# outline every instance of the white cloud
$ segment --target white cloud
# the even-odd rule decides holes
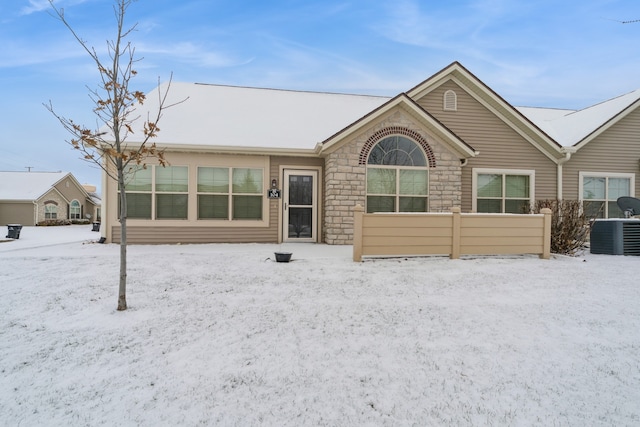
[[[219,52],[192,42],[179,42],[181,43],[163,44],[163,45],[147,43],[136,43],[136,50],[142,57],[161,57],[166,63],[166,58],[206,68],[213,68],[228,67],[247,63],[251,60],[245,59],[235,58],[223,52]]]
[[[24,6],[20,11],[21,15],[27,15],[49,9],[51,7],[48,0],[28,0],[28,6]]]
[[[49,0],[28,0],[28,5],[23,7],[20,11],[20,15],[29,15],[35,13],[41,12],[50,9],[51,7]],[[84,3],[89,0],[72,0],[68,1],[53,1],[54,5],[58,8],[60,8],[64,5],[71,6],[80,4]]]

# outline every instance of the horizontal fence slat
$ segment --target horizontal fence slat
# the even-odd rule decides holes
[[[434,237],[422,238],[394,236],[395,237],[383,236],[368,236],[363,236],[363,246],[392,246],[413,247],[411,248],[433,245],[447,245],[451,246],[451,237]]]
[[[397,214],[389,213],[364,214],[362,207],[357,207],[354,222],[354,260],[360,260],[362,256],[392,256],[449,255],[455,259],[460,255],[487,255],[538,254],[545,259],[549,257],[551,210],[544,209],[542,214],[461,214],[459,208],[453,208],[453,213],[443,213]]]
[[[486,227],[507,228],[511,227],[520,228],[541,228],[543,224],[543,217],[534,217],[531,215],[521,215],[526,218],[520,218],[511,216],[500,217],[496,215],[486,216],[478,216],[478,214],[471,214],[470,216],[462,215],[461,220],[462,222],[461,227]]]
[[[386,228],[391,225],[395,228],[410,228],[423,227],[427,222],[431,228],[451,227],[451,216],[445,216],[441,214],[437,216],[435,215],[397,215],[397,216],[373,214],[367,214],[364,219],[363,227],[370,228],[382,227]]]
[[[541,237],[506,236],[494,236],[490,237],[463,237],[460,242],[461,246],[479,246],[483,245],[488,246],[524,246],[539,245],[542,249],[543,242],[543,238]]]
[[[524,246],[471,246],[461,247],[461,255],[506,255],[529,254],[538,254],[542,253],[542,247],[537,245],[531,246],[522,245]]]
[[[510,236],[519,237],[543,237],[543,230],[540,228],[499,228],[493,227],[489,228],[471,227],[465,227],[461,229],[461,237],[485,237],[502,236],[506,237]]]
[[[382,256],[386,255],[393,256],[408,256],[431,255],[449,255],[451,252],[451,245],[445,246],[424,246],[412,247],[410,252],[405,247],[389,246],[367,246],[363,247],[363,254],[371,256]]]
[[[367,236],[401,236],[421,238],[440,237],[446,237],[451,238],[452,234],[452,228],[450,227],[437,228],[429,227],[416,227],[412,228],[372,228],[368,229]]]

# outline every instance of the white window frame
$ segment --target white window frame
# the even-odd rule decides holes
[[[161,166],[153,165],[152,178],[152,219],[159,221],[185,221],[189,219],[189,194],[190,184],[189,179],[190,169],[188,165],[172,164],[173,165]],[[187,191],[162,191],[157,189],[158,183],[157,175],[159,170],[167,170],[167,168],[185,168],[187,172]],[[187,208],[186,217],[182,218],[164,217],[160,218],[158,214],[158,197],[163,195],[179,195],[187,197]]]
[[[261,222],[265,220],[265,204],[268,204],[268,199],[264,198],[266,181],[265,168],[252,166],[219,166],[199,165],[196,170],[196,200],[200,196],[217,195],[222,196],[226,196],[228,200],[227,218],[199,218],[199,205],[197,210],[196,215],[198,221],[206,221],[229,222],[236,224],[242,222]],[[198,171],[202,168],[212,168],[227,169],[228,177],[228,187],[227,192],[223,193],[207,192],[198,191],[197,187],[198,183]],[[260,193],[241,193],[233,192],[233,172],[237,169],[249,169],[260,170],[262,175],[262,187]],[[262,201],[262,207],[261,214],[262,218],[258,219],[248,219],[234,218],[233,205],[233,197],[243,195],[254,197],[260,197]]]
[[[171,191],[158,191],[156,187],[157,182],[156,177],[156,169],[163,166],[155,165],[148,165],[146,168],[150,170],[151,186],[150,190],[125,190],[126,193],[131,194],[147,194],[151,196],[150,217],[148,218],[128,217],[127,220],[140,221],[160,221],[164,222],[175,221],[184,221],[188,220],[190,215],[189,198],[189,191],[191,187],[190,179],[187,182],[187,192]],[[157,211],[157,195],[170,195],[172,194],[187,195],[187,218],[158,218]],[[183,167],[187,168],[187,177],[189,177],[192,169],[187,165],[178,164],[169,166],[170,167]],[[119,210],[117,213],[119,217]]]
[[[405,212],[400,210],[400,198],[420,198],[425,199],[425,212],[430,212],[430,171],[428,166],[409,166],[387,165],[367,165],[367,175],[365,178],[365,182],[367,182],[369,170],[372,169],[386,169],[395,171],[395,193],[391,194],[375,193],[370,193],[367,187],[366,197],[372,196],[374,197],[378,196],[385,197],[394,197],[395,212]],[[400,194],[400,174],[402,170],[414,170],[425,172],[427,176],[427,195],[418,195]]]
[[[69,204],[69,219],[73,220],[74,219],[82,219],[82,206],[78,200],[74,198]],[[77,213],[74,213],[74,205],[73,207],[74,202],[77,203],[77,207],[78,211]]]
[[[57,219],[58,209],[58,208],[57,204],[49,202],[44,204],[44,210],[45,218],[46,220],[53,219]]]
[[[477,212],[477,203],[478,199],[477,195],[478,185],[478,175],[502,175],[503,177],[506,175],[521,175],[529,177],[529,204],[532,208],[535,200],[535,170],[513,169],[504,169],[482,168],[473,168],[472,173],[472,208],[474,212]],[[501,206],[502,213],[504,213],[505,201],[506,197],[505,196],[504,186],[507,180],[503,179],[502,203]]]
[[[629,190],[631,197],[635,197],[635,173],[598,172],[579,171],[579,200],[582,206],[585,200],[590,200],[603,201],[599,199],[583,199],[584,187],[584,177],[606,178],[605,189],[605,213],[604,218],[609,218],[608,206],[608,202],[613,201],[608,199],[608,178],[624,178],[629,179],[630,183]]]
[[[422,154],[425,162],[425,166],[396,165],[369,164],[369,157],[367,160],[365,182],[365,195],[366,201],[370,196],[394,197],[394,212],[405,212],[400,210],[400,199],[404,197],[408,198],[412,197],[425,199],[425,212],[429,212],[431,199],[430,192],[431,185],[430,180],[431,176],[428,157],[423,148],[419,143],[412,138],[402,135],[392,134],[381,139],[372,146],[371,150],[374,150],[377,145],[389,138],[398,137],[404,138],[413,143]],[[427,191],[425,195],[409,195],[400,193],[400,174],[402,170],[414,170],[425,171],[427,178]],[[394,170],[395,174],[396,186],[394,194],[389,194],[371,193],[368,186],[369,170],[378,169]],[[369,208],[369,203],[365,202],[366,210],[367,213]],[[369,156],[372,155],[370,151]]]
[[[189,225],[206,227],[210,226],[224,228],[269,228],[271,224],[271,211],[276,201],[267,198],[267,191],[271,176],[271,165],[269,156],[249,155],[197,155],[177,153],[173,153],[171,157],[171,165],[189,167],[188,202],[188,219],[155,219],[156,208],[155,185],[155,170],[151,174],[151,190],[137,191],[126,191],[130,193],[147,194],[151,195],[151,216],[147,218],[133,218],[129,216],[127,221],[138,226],[155,226],[159,224],[163,226],[182,226]],[[262,193],[263,201],[262,220],[198,220],[197,191],[197,167],[224,167],[262,169],[263,173],[263,186]],[[118,203],[112,203],[110,207],[112,217],[117,219],[119,214],[117,209]],[[147,164],[148,169],[163,167],[157,164]],[[119,193],[116,185],[113,190],[115,198]]]

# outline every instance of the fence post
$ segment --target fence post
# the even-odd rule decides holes
[[[461,207],[452,207],[451,211],[452,213],[452,251],[450,255],[450,259],[458,259],[460,256],[460,244],[461,212]]]
[[[364,210],[363,205],[357,204],[354,209],[354,217],[353,244],[353,261],[359,262],[362,261],[362,248],[363,220]]]
[[[543,246],[543,252],[540,256],[540,258],[545,259],[550,259],[551,236],[551,232],[552,212],[550,208],[544,208],[539,211],[544,214],[543,229],[544,227],[543,237],[544,241]]]

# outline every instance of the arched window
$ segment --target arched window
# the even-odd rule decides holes
[[[78,200],[72,200],[70,204],[69,215],[70,213],[70,219],[81,219],[81,206]]]
[[[384,138],[371,149],[367,162],[367,212],[428,212],[428,180],[429,176],[425,153],[417,143],[403,136],[395,135]]]
[[[447,90],[444,94],[443,105],[443,109],[447,111],[456,111],[457,109],[457,97],[456,93],[452,90]]]
[[[44,206],[45,218],[46,219],[57,219],[57,210],[58,208],[56,203],[54,202],[46,202]]]

